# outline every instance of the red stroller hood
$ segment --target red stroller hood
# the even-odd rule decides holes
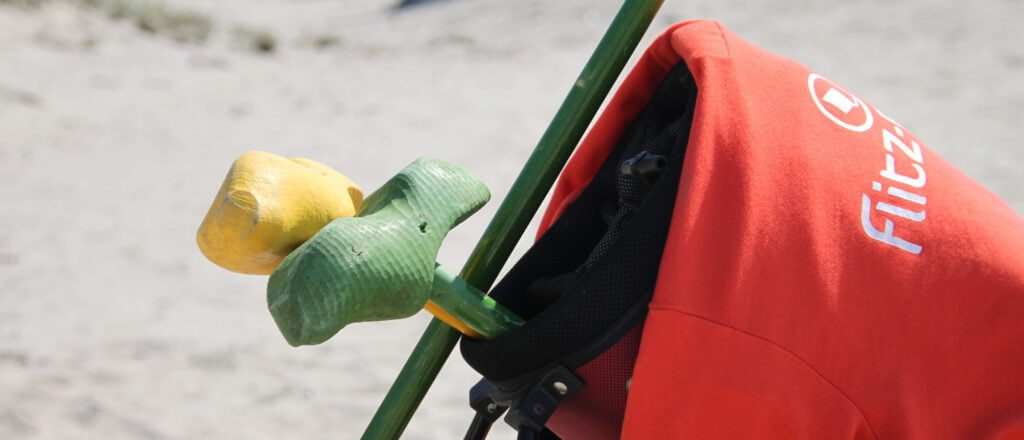
[[[1024,222],[1008,205],[926,148],[922,141],[862,99],[799,64],[756,48],[712,21],[679,23],[660,36],[642,57],[576,152],[560,179],[542,225],[541,234],[590,179],[669,69],[683,59],[698,83],[697,105],[668,238],[629,393],[622,437],[633,439],[691,438],[696,439],[788,438],[1024,439]]]

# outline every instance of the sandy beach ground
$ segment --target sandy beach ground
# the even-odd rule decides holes
[[[450,235],[438,258],[444,265],[460,266],[619,5],[615,1],[451,0],[396,11],[393,0],[172,0],[156,12],[180,16],[190,33],[179,34],[145,18],[132,0],[91,2],[0,0],[0,439],[357,439],[427,322],[425,313],[404,321],[353,325],[323,345],[296,349],[285,344],[265,309],[264,278],[227,273],[204,260],[194,244],[194,233],[231,161],[243,151],[257,149],[314,159],[337,168],[370,191],[421,154],[465,165],[488,183],[496,201]],[[676,20],[715,18],[754,43],[801,62],[850,89],[901,122],[941,154],[1024,213],[1024,27],[1024,1],[815,2],[669,1],[645,41]],[[406,432],[409,439],[459,439],[471,417],[465,397],[476,376],[455,354]],[[498,430],[493,439],[515,438],[509,430]],[[205,31],[205,42],[186,42]]]

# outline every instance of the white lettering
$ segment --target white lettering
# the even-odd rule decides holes
[[[895,196],[908,201],[921,205],[925,205],[927,201],[927,198],[918,194],[914,193],[895,187],[890,187],[887,191],[889,195]]]
[[[894,181],[918,188],[922,188],[926,182],[926,177],[924,169],[916,163],[911,164],[917,171],[918,174],[916,178],[911,178],[897,173],[895,169],[895,158],[890,154],[886,154],[886,169],[880,171],[880,175]]]
[[[916,255],[920,254],[922,250],[922,246],[902,239],[894,235],[894,224],[892,220],[886,219],[884,231],[880,231],[875,227],[871,221],[872,201],[866,194],[862,194],[862,208],[861,219],[863,229],[868,236],[874,239],[906,251]]]
[[[919,144],[912,140],[911,143],[912,149],[909,147],[900,139],[895,135],[887,130],[883,129],[882,131],[884,147],[889,151],[893,153],[893,143],[908,156],[917,163],[923,163],[923,156]],[[898,132],[902,137],[903,133],[897,127]]]
[[[925,211],[916,212],[882,202],[878,202],[875,208],[881,211],[917,222],[919,222],[925,219]]]

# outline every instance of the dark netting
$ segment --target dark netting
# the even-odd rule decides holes
[[[504,388],[528,384],[545,367],[558,362],[573,369],[594,358],[620,338],[645,316],[647,303],[655,281],[670,221],[697,94],[696,86],[684,63],[679,63],[666,76],[645,108],[632,123],[588,186],[491,292],[498,301],[527,320],[525,325],[511,333],[490,341],[463,338],[460,348],[466,361],[486,378]]]

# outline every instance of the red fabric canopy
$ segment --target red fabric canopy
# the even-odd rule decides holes
[[[541,228],[541,234],[581,191],[670,68],[683,59],[698,83],[698,101],[669,235],[628,398],[623,439],[747,439],[1024,439],[1024,221],[1004,202],[944,161],[910,132],[855,95],[797,63],[755,48],[715,22],[696,21],[676,24],[657,39],[640,60],[576,152],[559,181]]]

